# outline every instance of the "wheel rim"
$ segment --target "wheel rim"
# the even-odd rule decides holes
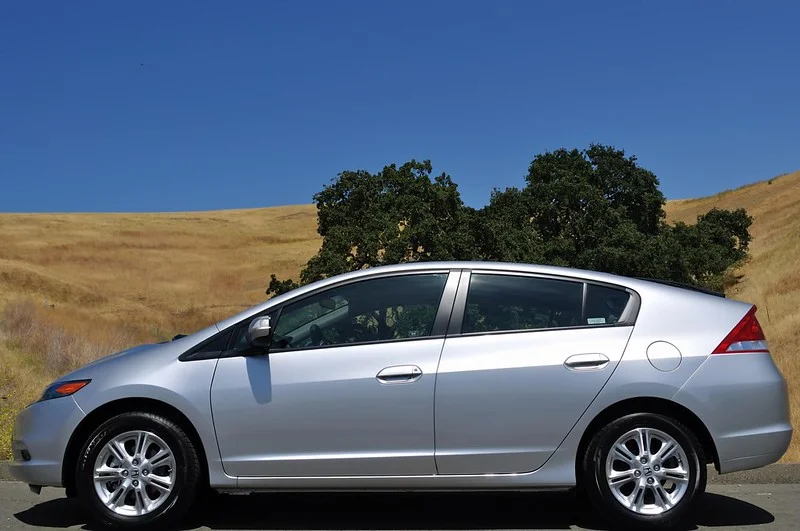
[[[606,459],[605,468],[608,485],[615,499],[627,509],[639,514],[661,514],[675,507],[687,492],[690,475],[687,454],[674,438],[659,430],[648,428],[637,428],[622,435],[613,445]]]
[[[147,431],[130,431],[119,435],[107,442],[100,452],[95,463],[93,479],[96,493],[102,503],[110,510],[117,514],[127,516],[140,516],[153,512],[165,502],[175,487],[175,458],[171,449],[159,436]]]

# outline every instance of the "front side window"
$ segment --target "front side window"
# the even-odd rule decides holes
[[[272,343],[272,349],[297,349],[313,347],[396,340],[430,336],[432,330],[447,277],[446,273],[395,276],[361,281],[330,289],[289,304],[282,309],[275,327]]]
[[[567,327],[581,325],[582,311],[583,283],[577,282],[522,276],[487,274],[471,274],[462,331],[469,333]]]

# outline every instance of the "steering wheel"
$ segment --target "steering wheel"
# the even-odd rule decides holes
[[[321,328],[316,324],[312,324],[309,328],[309,335],[311,339],[311,344],[315,346],[319,346],[327,344],[322,332]]]

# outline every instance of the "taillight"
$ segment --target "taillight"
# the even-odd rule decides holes
[[[714,354],[733,353],[769,352],[765,336],[761,327],[755,315],[757,309],[754,305],[712,353]]]

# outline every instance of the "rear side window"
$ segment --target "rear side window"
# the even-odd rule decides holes
[[[583,283],[541,278],[519,276],[484,274],[471,275],[462,330],[463,333],[488,332],[510,330],[525,330],[579,326],[582,320]]]
[[[623,290],[599,285],[587,284],[587,291],[584,325],[593,325],[614,324],[618,322],[630,298],[630,294]]]

